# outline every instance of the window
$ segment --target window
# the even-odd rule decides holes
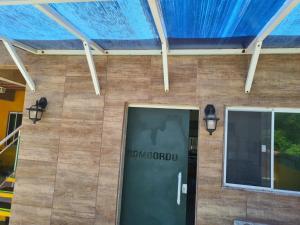
[[[8,135],[10,134],[19,127],[22,123],[22,113],[20,112],[10,112],[8,116],[7,134]],[[7,144],[9,144],[13,139],[13,137],[7,141]],[[16,138],[18,134],[16,134],[14,138]]]
[[[226,127],[224,167],[224,180],[225,186],[239,187],[269,190],[294,191],[300,192],[300,110],[276,109],[240,108],[227,108],[226,113]]]

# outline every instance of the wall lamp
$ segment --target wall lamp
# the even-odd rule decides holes
[[[43,113],[44,112],[46,108],[48,103],[46,98],[44,97],[43,97],[36,101],[36,104],[31,106],[32,107],[28,108],[25,109],[29,111],[29,119],[33,121],[33,125],[34,124],[38,121],[41,120]]]
[[[204,112],[205,112],[205,116],[203,120],[204,120],[206,125],[206,129],[209,133],[211,136],[214,131],[215,131],[217,127],[217,123],[219,119],[219,118],[216,117],[216,111],[214,105],[210,104],[208,104],[205,109]]]

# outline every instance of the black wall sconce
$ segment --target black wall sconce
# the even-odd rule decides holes
[[[37,121],[41,120],[43,113],[44,112],[46,108],[48,103],[46,98],[44,97],[43,97],[39,99],[41,100],[37,100],[35,105],[33,105],[29,108],[25,109],[29,111],[29,119],[33,121],[34,125]]]
[[[216,117],[216,111],[214,105],[208,104],[205,109],[204,112],[205,112],[205,116],[203,120],[204,120],[206,124],[206,128],[210,135],[215,131],[217,127],[217,123],[219,119],[219,118]]]

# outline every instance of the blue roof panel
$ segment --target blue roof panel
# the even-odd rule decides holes
[[[2,35],[19,41],[26,40],[30,46],[39,49],[82,49],[82,44],[72,35],[66,31],[61,27],[38,10],[30,5],[19,5],[15,6],[0,6],[0,36]]]
[[[299,48],[300,46],[300,5],[299,5],[282,21],[268,37],[264,40],[263,45],[264,48]]]
[[[176,49],[179,48],[245,48],[283,4],[286,0],[200,0],[187,0],[183,1],[165,0],[160,0],[160,4],[165,22],[167,33],[169,40],[170,48]]]
[[[113,1],[100,1],[92,2],[68,3],[50,4],[53,8],[67,19],[89,38],[93,40],[106,49],[151,49],[160,48],[160,42],[153,22],[148,4],[146,0],[117,0]]]
[[[157,0],[160,6],[165,23],[170,49],[194,49],[239,48],[246,48],[264,26],[287,0],[161,0]],[[122,0],[102,1],[98,0],[94,2],[58,3],[50,5],[53,9],[67,19],[85,35],[106,49],[161,49],[159,38],[146,0]],[[81,41],[55,22],[50,19],[34,7],[30,5],[14,5],[12,6],[0,6],[0,35],[23,42],[37,49],[57,49],[67,50],[83,48]],[[266,39],[263,44],[264,48],[288,48],[300,47],[300,4],[282,22]]]

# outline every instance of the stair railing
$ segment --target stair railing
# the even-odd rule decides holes
[[[22,125],[21,125],[3,139],[0,142],[0,155],[6,151],[11,146],[15,143],[17,142],[16,151],[15,161],[14,164],[13,171],[8,177],[14,176],[16,170],[18,158],[19,150],[19,146],[21,133],[20,129],[22,128]],[[4,181],[2,182],[0,182],[0,187],[6,182]],[[9,140],[9,145],[8,143]]]

